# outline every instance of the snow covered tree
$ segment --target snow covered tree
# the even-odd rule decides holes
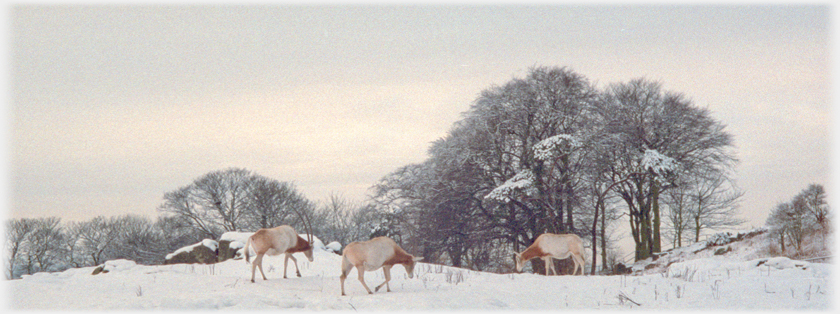
[[[628,207],[631,231],[636,247],[636,260],[643,259],[661,250],[661,215],[659,201],[661,192],[673,187],[675,179],[705,167],[729,167],[736,161],[731,152],[732,140],[730,135],[724,131],[725,126],[710,117],[709,111],[695,106],[681,94],[663,91],[660,84],[637,78],[627,83],[612,84],[608,86],[595,106],[605,135],[601,144],[613,148],[606,152],[612,158],[612,182],[624,182],[615,187]]]
[[[378,185],[374,201],[386,214],[387,230],[418,241],[412,245],[429,247],[433,241],[420,241],[424,236],[434,234],[434,238],[458,240],[446,245],[450,258],[471,251],[469,247],[458,248],[456,244],[468,243],[476,236],[486,242],[498,241],[509,250],[519,250],[529,245],[542,233],[574,233],[591,236],[593,256],[596,252],[596,238],[606,241],[607,215],[608,202],[618,196],[627,204],[632,232],[640,259],[661,250],[659,194],[675,186],[676,180],[711,166],[726,168],[735,162],[730,152],[731,138],[720,123],[711,118],[707,110],[698,108],[680,94],[662,91],[659,84],[637,79],[626,84],[612,84],[601,94],[582,76],[566,68],[536,67],[523,78],[516,78],[505,84],[485,89],[446,136],[432,145],[429,159],[422,163],[404,167],[386,176]],[[437,229],[424,227],[424,222],[447,227]],[[533,263],[535,269],[542,269],[542,263]]]
[[[575,214],[581,211],[582,169],[586,163],[588,151],[585,147],[588,130],[587,108],[598,94],[584,77],[566,68],[537,67],[532,69],[525,78],[515,79],[501,86],[494,86],[483,91],[461,121],[457,122],[449,134],[430,151],[437,173],[451,177],[446,186],[451,195],[435,204],[459,204],[459,213],[479,219],[483,230],[496,230],[508,248],[515,250],[529,245],[542,233],[581,232],[574,226],[581,221]],[[452,187],[459,187],[457,194]]]
[[[597,93],[584,77],[565,68],[552,68],[541,67],[532,69],[524,79],[515,79],[505,85],[485,90],[467,114],[466,120],[476,119],[476,122],[464,124],[479,126],[483,136],[488,140],[486,147],[474,147],[483,150],[475,154],[496,183],[485,199],[501,203],[493,206],[501,209],[505,207],[528,216],[534,220],[529,227],[523,230],[522,245],[528,245],[540,234],[546,232],[570,232],[575,230],[574,210],[580,206],[581,169],[585,163],[586,151],[585,146],[588,129],[587,108],[596,99]]]

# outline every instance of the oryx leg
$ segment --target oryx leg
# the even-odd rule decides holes
[[[341,269],[342,270],[340,278],[341,288],[341,295],[344,296],[345,294],[344,287],[344,283],[346,278],[353,266],[346,258],[342,258],[342,262]]]
[[[364,278],[364,274],[365,268],[364,270],[364,265],[360,265],[356,267],[358,272],[358,279],[369,294],[373,294],[373,293],[366,284]]]
[[[286,273],[286,272],[288,261],[290,258],[292,260],[296,268],[296,273],[297,277],[301,277],[298,266],[296,262],[297,262],[293,255],[289,253],[286,253],[285,255],[284,268],[284,278],[287,278]]]
[[[385,281],[383,283],[376,287],[374,291],[378,291],[384,284],[386,286],[386,290],[387,292],[391,292],[389,284],[389,282],[391,278],[390,274],[390,270],[391,266],[384,265],[383,268],[384,273],[385,277]]]
[[[556,276],[556,270],[554,269],[552,261],[550,256],[546,256],[542,258],[544,261],[546,270],[546,276],[549,276],[549,271],[552,271]]]
[[[252,266],[252,276],[251,280],[252,284],[254,282],[255,272],[256,268],[259,267],[260,272],[264,280],[267,280],[266,276],[265,276],[263,271],[262,262],[264,255],[265,254],[258,254],[255,258],[253,263]]]
[[[252,273],[251,282],[254,283],[255,273],[257,266],[257,262],[258,258],[255,258],[254,262],[250,265],[252,265]]]
[[[572,254],[572,258],[575,264],[575,271],[571,274],[574,275],[577,273],[578,266],[580,265],[580,272],[582,276],[585,265],[585,262],[582,257],[574,254]]]

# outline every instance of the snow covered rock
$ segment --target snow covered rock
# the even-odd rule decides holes
[[[338,242],[337,241],[333,241],[331,242],[325,246],[326,251],[338,254],[342,253],[341,252],[342,245]]]
[[[107,261],[103,264],[95,268],[91,275],[105,274],[113,271],[120,272],[128,270],[133,268],[137,266],[136,262],[129,260],[121,259],[113,260]]]
[[[796,260],[792,260],[786,257],[771,257],[773,258],[762,259],[757,262],[757,266],[766,265],[764,266],[772,267],[778,269],[784,269],[799,268],[804,269],[808,266],[808,262]]]
[[[195,244],[181,248],[172,253],[167,255],[165,258],[164,264],[192,263],[211,264],[217,262],[218,242],[214,240],[207,239]]]
[[[323,242],[316,236],[312,235],[313,240],[311,244],[314,250],[327,251],[327,249]],[[308,235],[309,234],[299,234],[300,238],[307,239]]]
[[[223,233],[218,241],[219,245],[218,261],[221,262],[230,259],[241,259],[242,255],[240,251],[245,245],[248,239],[254,232],[241,232],[232,231]]]

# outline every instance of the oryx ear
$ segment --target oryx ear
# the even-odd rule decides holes
[[[422,260],[423,260],[424,257],[420,256],[422,257],[412,257],[413,261],[416,262]]]

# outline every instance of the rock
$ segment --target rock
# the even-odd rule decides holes
[[[218,242],[213,240],[205,239],[203,241],[177,250],[173,253],[166,256],[164,264],[169,264],[186,263],[190,264],[194,263],[209,264],[216,263],[218,259],[217,257],[218,253]]]
[[[341,254],[341,250],[342,246],[339,242],[335,241],[333,241],[331,242],[325,246],[326,251],[332,252],[337,254]]]
[[[220,262],[237,257],[237,253],[244,245],[240,242],[236,241],[224,240],[219,241],[217,261]]]
[[[613,274],[616,275],[628,274],[632,273],[632,269],[627,267],[623,264],[622,263],[618,263],[614,266],[613,270],[614,268]]]
[[[109,271],[104,269],[105,267],[105,265],[101,265],[97,267],[96,267],[92,273],[92,275],[97,275],[101,273],[108,273]]]

